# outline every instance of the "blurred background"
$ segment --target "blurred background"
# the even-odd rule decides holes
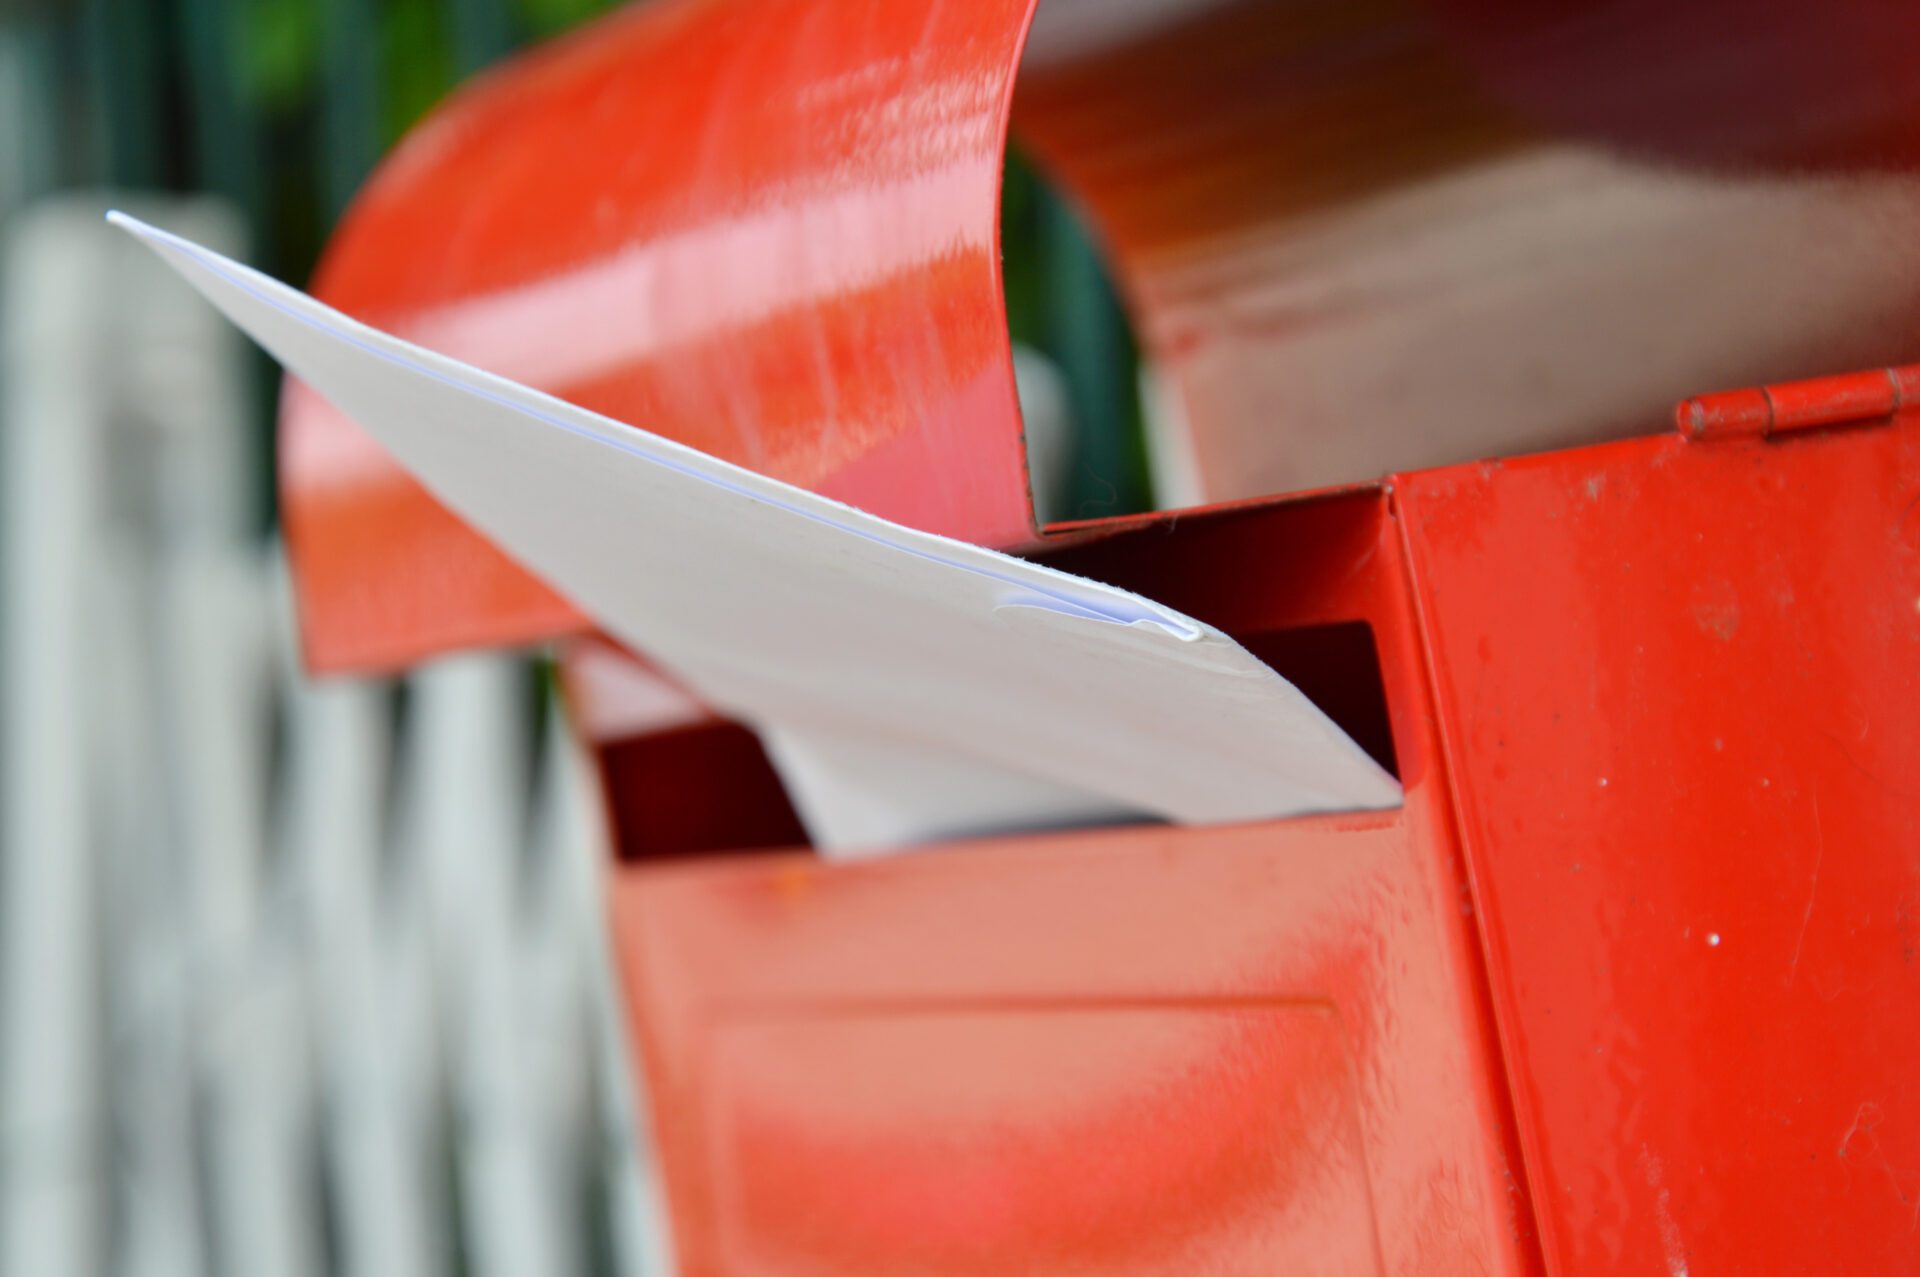
[[[593,14],[597,0],[10,0],[0,6],[0,599],[6,675],[0,694],[0,1272],[12,1274],[635,1274],[664,1270],[600,926],[597,811],[554,714],[546,665],[537,655],[486,655],[445,662],[403,680],[306,685],[298,673],[274,531],[271,428],[278,373],[98,221],[108,203],[125,205],[294,281],[304,281],[332,222],[382,152],[465,73]]]
[[[608,0],[0,0],[0,857],[0,1272],[12,1277],[235,1274],[269,1277],[664,1273],[670,1249],[650,1177],[606,956],[596,869],[605,836],[539,653],[462,656],[394,680],[309,683],[300,676],[276,535],[272,448],[279,373],[100,217],[113,204],[304,284],[333,224],[382,153],[464,76],[602,12]],[[1150,505],[1132,339],[1097,254],[1067,209],[1016,159],[1006,181],[1007,287],[1035,447],[1062,450],[1079,423],[1078,459],[1043,498],[1058,517],[1087,517]]]
[[[610,976],[597,871],[607,835],[540,651],[461,656],[392,679],[309,682],[299,674],[273,495],[277,371],[100,216],[112,204],[304,285],[337,219],[381,156],[462,79],[612,8],[608,0],[0,0],[0,1277],[657,1274],[671,1261]],[[1517,0],[1051,0],[1035,20],[1013,112],[1014,133],[1094,210],[1130,285],[1131,325],[1094,236],[1017,152],[1002,187],[1003,278],[1039,524],[1310,489],[1408,469],[1664,430],[1680,395],[1911,359],[1920,306],[1920,84],[1908,68],[1920,10],[1867,0],[1530,5]]]

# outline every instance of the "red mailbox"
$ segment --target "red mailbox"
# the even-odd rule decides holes
[[[1208,829],[1137,827],[994,840],[848,866],[813,858],[752,735],[691,703],[424,495],[347,422],[295,387],[284,410],[283,489],[309,656],[322,669],[399,664],[454,646],[565,637],[576,718],[602,764],[618,844],[611,918],[650,1089],[682,1269],[689,1274],[1914,1271],[1920,1259],[1920,671],[1920,374],[1900,369],[1688,401],[1674,430],[1646,405],[1749,363],[1790,375],[1912,351],[1911,257],[1852,274],[1844,243],[1815,269],[1776,261],[1791,314],[1729,308],[1714,329],[1670,296],[1699,351],[1644,341],[1625,291],[1571,293],[1553,319],[1596,337],[1567,367],[1472,365],[1329,437],[1329,453],[1388,428],[1429,448],[1421,412],[1481,413],[1496,441],[1538,412],[1547,442],[1630,437],[1161,514],[1040,528],[1032,517],[1000,290],[995,204],[1009,116],[1105,231],[1148,347],[1184,391],[1202,471],[1222,491],[1270,423],[1321,419],[1274,363],[1306,329],[1351,362],[1346,324],[1395,350],[1382,296],[1416,308],[1438,285],[1353,289],[1295,314],[1301,235],[1329,254],[1416,236],[1427,211],[1513,197],[1513,174],[1572,171],[1533,104],[1541,83],[1483,72],[1491,49],[1566,53],[1497,6],[1201,4],[1147,28],[1081,15],[1015,83],[1029,1],[826,4],[649,4],[478,80],[397,151],[343,223],[315,288],[320,297],[403,336],[904,522],[1012,549],[1143,593],[1223,628],[1305,690],[1405,784],[1397,811]],[[1607,197],[1666,210],[1805,197],[1775,231],[1920,210],[1904,185],[1783,175]],[[1839,165],[1864,137],[1911,136],[1903,94],[1851,98]],[[1678,239],[1602,272],[1665,271]],[[1421,147],[1388,145],[1410,118],[1436,123]],[[1487,290],[1505,307],[1533,276],[1501,276]],[[1489,329],[1526,338],[1529,301]],[[1524,225],[1571,226],[1557,204]]]

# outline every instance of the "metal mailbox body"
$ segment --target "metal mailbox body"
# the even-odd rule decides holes
[[[1396,477],[1387,489],[1153,523],[1067,554],[1069,564],[1143,589],[1246,637],[1362,619],[1375,635],[1407,802],[1399,814],[1205,830],[1127,829],[942,850],[876,865],[832,868],[805,857],[616,869],[615,918],[690,1273],[866,1272],[1239,1271],[1282,1255],[1315,1271],[1909,1271],[1920,1252],[1920,787],[1920,421],[1911,415],[1787,436],[1691,442],[1674,435]],[[1346,1144],[1328,1144],[1334,1109],[1354,1124]],[[1323,1180],[1289,1178],[1302,1157],[1323,1167]],[[1377,1251],[1353,1247],[1365,1218]]]
[[[1112,574],[1249,637],[1331,632],[1380,635],[1381,674],[1408,802],[1390,814],[1214,829],[1141,828],[1012,840],[842,868],[799,857],[617,869],[613,919],[649,1077],[685,1273],[1240,1272],[1299,1266],[1328,1273],[1532,1271],[1532,1227],[1479,968],[1471,907],[1397,533],[1384,493],[1370,491],[1152,529],[1074,551],[1073,567]]]
[[[1857,379],[1715,402],[1679,434],[1401,474],[1369,486],[1058,529],[1033,522],[1000,290],[995,197],[1030,0],[697,2],[638,7],[474,83],[408,141],[355,203],[315,284],[324,300],[424,344],[908,523],[1030,553],[1145,592],[1241,635],[1397,766],[1408,796],[1396,813],[1213,829],[1132,828],[1024,838],[840,867],[797,853],[668,863],[653,853],[773,839],[794,828],[750,739],[675,709],[677,738],[618,721],[575,676],[582,729],[601,752],[618,828],[673,831],[614,864],[612,919],[652,1095],[680,1255],[687,1273],[1913,1271],[1920,1268],[1920,684],[1920,432],[1910,378]],[[1220,5],[1157,80],[1123,57],[1034,70],[1024,124],[1037,152],[1096,207],[1146,333],[1207,413],[1261,421],[1260,344],[1237,329],[1266,223],[1300,197],[1245,140],[1298,126],[1294,174],[1317,175],[1313,113],[1233,56],[1248,30],[1293,43],[1307,84],[1328,34],[1379,55],[1345,118],[1391,125],[1400,106],[1457,80],[1413,5]],[[453,647],[570,637],[576,676],[597,646],[578,612],[439,507],[346,421],[296,385],[283,410],[282,486],[308,659],[322,670],[395,666]],[[1450,39],[1498,69],[1520,8],[1446,3]],[[1584,119],[1574,76],[1514,88],[1551,115]],[[1365,188],[1393,156],[1364,131],[1342,144]],[[1497,153],[1515,138],[1475,117],[1450,137]],[[1605,117],[1606,132],[1648,144],[1647,120]],[[1869,111],[1844,137],[1880,139],[1888,121]]]

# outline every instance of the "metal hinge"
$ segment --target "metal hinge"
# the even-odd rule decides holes
[[[1888,424],[1903,408],[1920,407],[1920,365],[1910,365],[1703,395],[1683,400],[1675,408],[1675,424],[1682,436],[1695,442],[1734,438],[1762,438],[1815,428]]]

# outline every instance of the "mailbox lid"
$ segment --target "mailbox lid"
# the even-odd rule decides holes
[[[776,0],[758,5],[689,3],[632,6],[474,80],[407,137],[359,194],[329,246],[312,288],[323,301],[401,337],[719,456],[927,530],[1010,547],[1035,535],[999,272],[998,201],[1009,94],[1032,0],[837,4]],[[521,642],[585,630],[585,617],[439,504],[350,421],[293,382],[280,421],[282,503],[308,661],[321,670],[401,665],[453,647]]]

